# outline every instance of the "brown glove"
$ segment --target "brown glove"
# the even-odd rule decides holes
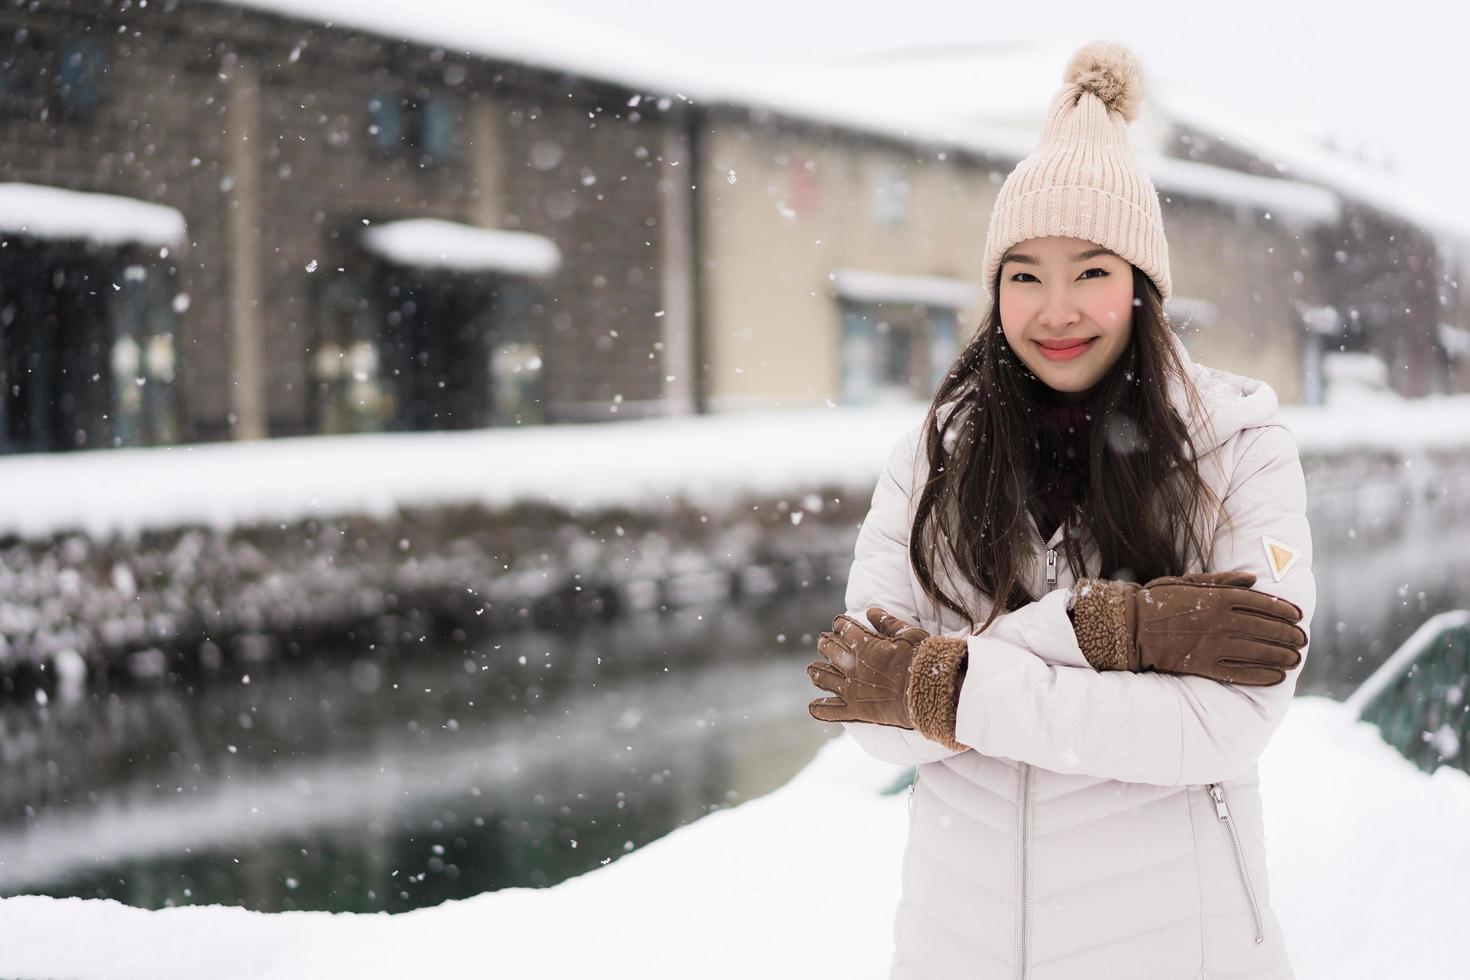
[[[836,696],[814,699],[808,707],[817,720],[832,722],[857,721],[887,725],[916,731],[956,751],[968,748],[954,740],[959,687],[963,679],[967,655],[966,638],[933,635],[874,606],[866,611],[877,635],[843,613],[833,620],[833,631],[821,633],[817,649],[824,659],[808,664],[807,673],[814,685]]]
[[[1298,624],[1303,612],[1291,602],[1250,588],[1257,578],[1249,572],[1221,572],[1156,578],[1144,584],[1100,579],[1084,579],[1078,583],[1072,615],[1075,633],[1085,658],[1098,670],[1154,671],[1199,676],[1241,685],[1268,686],[1284,682],[1286,672],[1298,666],[1307,637]]]

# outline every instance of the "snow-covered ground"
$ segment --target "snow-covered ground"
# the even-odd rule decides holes
[[[718,980],[724,978],[822,976],[874,980],[885,976],[907,815],[906,794],[882,795],[903,771],[870,759],[843,736],[831,741],[791,783],[766,797],[706,817],[609,865],[546,890],[512,889],[395,916],[306,912],[269,915],[216,906],[143,911],[109,901],[23,897],[0,900],[0,935],[16,941],[0,942],[0,976],[105,979],[203,978],[585,976]],[[1452,768],[1421,774],[1335,701],[1299,697],[1260,764],[1274,905],[1285,930],[1299,980],[1463,977],[1470,958],[1470,836],[1470,776]]]
[[[925,405],[906,403],[868,408],[785,408],[726,414],[453,432],[326,436],[170,447],[0,457],[0,484],[5,488],[0,530],[34,538],[72,528],[97,536],[195,524],[220,528],[357,513],[387,517],[396,507],[468,502],[500,507],[523,500],[559,504],[573,510],[606,506],[646,507],[678,495],[698,506],[724,506],[743,496],[765,493],[805,493],[824,485],[861,488],[865,497],[897,437],[922,418]],[[1298,437],[1303,455],[1360,448],[1409,453],[1430,448],[1470,446],[1470,395],[1406,400],[1384,396],[1324,408],[1288,406],[1281,413]]]

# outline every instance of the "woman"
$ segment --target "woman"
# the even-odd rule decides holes
[[[1287,978],[1293,975],[1270,900],[1256,762],[1292,700],[1315,600],[1303,477],[1294,440],[1277,419],[1277,397],[1265,383],[1192,364],[1162,312],[1171,284],[1157,195],[1125,139],[1143,88],[1134,57],[1116,45],[1092,44],[1075,55],[1049,113],[1041,147],[1010,174],[997,199],[986,242],[984,277],[992,302],[985,321],[937,392],[925,421],[894,446],[859,535],[842,614],[822,636],[809,675],[829,695],[811,702],[815,718],[842,722],[867,752],[916,768],[891,973],[896,978]]]

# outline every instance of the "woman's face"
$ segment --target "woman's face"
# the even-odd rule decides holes
[[[999,297],[1000,317],[1006,341],[1025,365],[1045,384],[1059,392],[1081,396],[1095,386],[1120,357],[1130,340],[1134,296],[1132,266],[1114,253],[1091,242],[1077,238],[1047,237],[1023,240],[1005,253],[1000,270]]]

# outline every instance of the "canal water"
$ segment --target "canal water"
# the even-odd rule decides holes
[[[521,632],[468,643],[428,643],[388,651],[348,638],[324,656],[252,665],[196,688],[161,686],[0,710],[0,893],[113,898],[142,907],[225,902],[262,910],[403,911],[505,887],[550,885],[617,859],[684,824],[773,790],[797,772],[833,732],[809,719],[804,704],[813,695],[801,667],[813,657],[814,637],[841,607],[841,585],[828,582],[771,600],[689,608],[553,633]],[[1313,521],[1319,596],[1309,660],[1298,691],[1343,698],[1425,618],[1442,609],[1470,606],[1470,517],[1440,508],[1386,508],[1382,517],[1327,512]]]
[[[466,647],[327,654],[309,662],[270,664],[196,691],[157,688],[0,712],[0,892],[108,897],[143,907],[219,902],[259,909],[408,910],[501,887],[550,885],[601,865],[710,812],[767,793],[803,767],[830,732],[807,716],[805,674],[816,636],[840,607],[840,591],[831,584],[803,595],[747,606],[635,616],[566,633],[518,632]]]

